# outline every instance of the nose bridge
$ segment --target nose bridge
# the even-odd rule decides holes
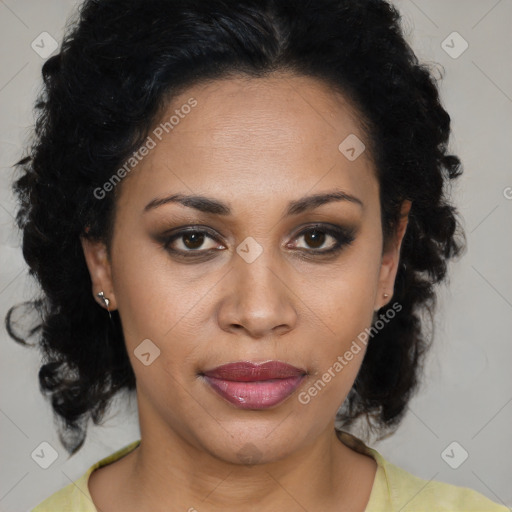
[[[267,246],[252,240],[244,241],[237,249],[238,255],[235,259],[233,271],[239,295],[238,300],[254,308],[260,309],[272,307],[272,303],[278,303],[286,298],[283,288],[284,269],[274,251],[269,246],[270,242],[267,238]],[[252,253],[254,259],[246,257]],[[248,249],[247,253],[242,252]]]
[[[276,276],[280,273],[276,269],[280,266],[270,249],[265,249],[261,253],[254,261],[248,262],[241,257],[234,263],[234,272],[236,276],[236,281],[241,288],[241,297],[247,301],[251,300],[259,303],[261,299],[265,299],[266,303],[273,300],[282,295],[282,281]]]
[[[246,245],[240,244],[233,259],[233,266],[230,276],[232,283],[229,300],[224,305],[220,317],[224,329],[234,325],[243,327],[254,336],[262,336],[278,327],[291,329],[295,323],[296,312],[294,306],[292,294],[286,284],[282,265],[279,259],[272,250],[259,244],[259,249],[254,240],[248,240]],[[260,254],[252,259],[256,255],[258,250]]]

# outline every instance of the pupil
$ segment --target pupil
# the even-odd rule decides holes
[[[183,236],[184,243],[187,248],[192,249],[196,249],[202,245],[204,237],[204,234],[196,233],[190,233],[192,234],[187,234]],[[187,240],[191,240],[193,242],[189,243],[188,244]]]
[[[305,236],[306,238],[306,242],[311,246],[315,248],[322,246],[324,242],[325,237],[325,233],[320,232],[322,231],[315,230],[311,230],[308,235],[307,233]],[[310,241],[308,240],[312,240],[312,244]]]

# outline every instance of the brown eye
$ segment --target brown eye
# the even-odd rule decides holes
[[[303,245],[294,244],[287,244],[288,248],[296,249],[305,254],[321,256],[340,252],[344,246],[350,245],[355,238],[355,228],[344,228],[334,225],[315,225],[307,228],[297,235],[294,240],[304,239]],[[203,256],[208,258],[212,257],[215,250],[225,249],[224,245],[218,241],[217,236],[206,229],[193,228],[195,229],[187,229],[176,232],[168,236],[161,236],[161,243],[168,252],[178,257],[198,258]],[[211,243],[208,247],[208,239]]]
[[[177,232],[163,239],[163,245],[167,251],[184,256],[197,256],[206,253],[223,246],[217,242],[215,237],[207,231],[200,229],[190,229]],[[206,242],[210,239],[210,247]]]
[[[340,251],[343,247],[351,244],[355,238],[355,229],[349,229],[343,228],[333,225],[326,226],[316,225],[303,230],[294,240],[304,239],[304,245],[293,244],[292,248],[301,250],[301,251],[319,255],[335,253]]]
[[[196,232],[191,232],[182,236],[183,244],[189,249],[199,249],[204,242],[204,237],[205,239],[204,233]]]
[[[319,230],[314,229],[309,231],[304,237],[305,241],[309,247],[314,248],[320,248],[325,242],[326,237],[325,233]]]

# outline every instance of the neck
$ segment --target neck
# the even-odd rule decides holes
[[[129,455],[131,459],[126,467],[126,481],[123,485],[123,489],[134,489],[128,499],[132,510],[167,510],[170,503],[174,509],[192,512],[205,510],[226,512],[244,510],[275,511],[279,506],[291,511],[352,509],[364,511],[374,479],[367,479],[368,475],[375,475],[376,465],[374,460],[350,449],[339,440],[332,424],[311,444],[283,459],[261,463],[237,464],[220,459],[206,449],[193,445],[173,432],[166,431],[156,435],[145,435],[141,424],[141,445]],[[245,462],[250,462],[255,455],[248,450]],[[369,483],[365,488],[362,481]]]

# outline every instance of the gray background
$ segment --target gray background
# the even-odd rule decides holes
[[[411,402],[406,418],[394,436],[373,446],[392,462],[425,479],[435,479],[473,488],[495,500],[512,507],[511,464],[512,384],[510,365],[512,358],[512,288],[511,253],[512,175],[510,167],[512,92],[510,21],[512,17],[512,0],[406,0],[394,2],[401,11],[408,38],[420,60],[439,63],[447,70],[441,87],[442,99],[454,122],[451,149],[463,159],[465,172],[453,191],[468,237],[468,253],[451,267],[451,284],[440,289],[434,348],[429,357],[423,387]],[[39,353],[16,345],[2,328],[0,335],[1,346],[0,455],[0,511],[27,511],[55,491],[79,477],[93,463],[139,437],[135,400],[126,404],[120,396],[103,427],[91,426],[84,448],[69,460],[54,431],[51,409],[38,390]],[[78,2],[70,0],[0,0],[0,37],[1,41],[0,102],[2,115],[0,121],[0,314],[2,321],[9,306],[32,297],[36,289],[28,277],[19,246],[19,236],[12,224],[15,206],[10,187],[13,163],[19,158],[33,122],[32,105],[39,87],[43,59],[30,45],[44,30],[60,42],[66,21],[72,14]],[[45,440],[58,451],[58,459],[47,469],[41,469],[30,455]],[[441,44],[455,30],[470,46],[456,59],[446,53]],[[469,457],[455,470],[440,456],[453,441],[459,444],[449,454],[452,465],[460,461],[465,449]],[[452,52],[460,52],[462,41],[452,37],[447,40]]]

